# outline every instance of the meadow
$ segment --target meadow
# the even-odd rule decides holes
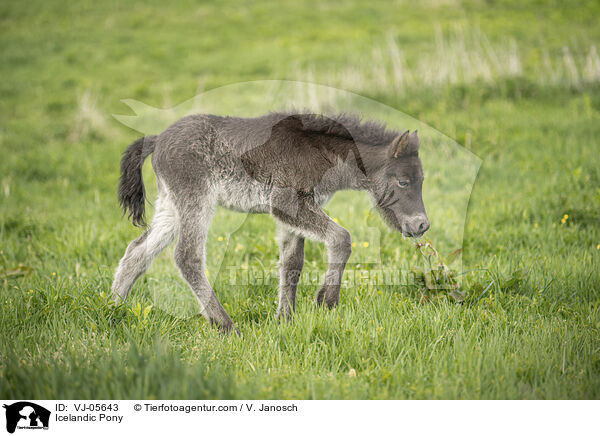
[[[598,399],[600,395],[600,34],[598,2],[439,1],[243,2],[92,2],[34,1],[25,3],[9,0],[0,5],[0,397],[17,399],[174,398],[223,399]],[[205,322],[189,289],[180,279],[168,249],[136,285],[126,303],[115,307],[109,299],[112,274],[129,241],[141,233],[122,216],[116,200],[120,154],[141,134],[116,115],[134,116],[124,99],[157,108],[171,108],[228,85],[269,79],[309,82],[355,93],[406,115],[406,120],[454,141],[473,158],[468,169],[435,170],[436,154],[427,147],[425,194],[433,225],[428,239],[445,255],[462,246],[462,258],[452,267],[460,279],[461,302],[442,291],[430,292],[403,282],[388,286],[352,280],[342,289],[341,304],[332,311],[316,308],[313,299],[326,264],[325,250],[317,243],[307,242],[304,280],[300,282],[296,314],[291,322],[276,321],[277,280],[264,279],[278,259],[274,222],[269,216],[244,216],[220,210],[210,232],[208,271],[216,292],[243,335],[222,336]],[[374,268],[405,271],[423,263],[413,241],[386,229],[363,194],[343,191],[326,209],[353,233],[355,245],[350,262],[353,274]],[[252,111],[264,104],[264,96],[253,92],[220,102],[220,111]],[[467,173],[474,179],[456,197],[444,187]],[[307,93],[292,102],[300,106],[318,105],[321,94]],[[143,171],[151,202],[155,190],[149,162]],[[375,240],[381,265],[371,266],[368,261]],[[246,270],[262,273],[258,280],[239,281]],[[444,214],[456,203],[465,216]],[[250,101],[255,106],[236,107],[237,101]],[[236,266],[235,281],[226,268]]]

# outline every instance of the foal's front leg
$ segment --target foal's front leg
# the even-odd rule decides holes
[[[343,273],[348,259],[352,251],[351,236],[347,230],[333,221],[316,203],[313,197],[308,195],[300,195],[296,198],[292,198],[288,192],[276,193],[271,196],[271,214],[292,231],[322,242],[326,245],[328,253],[328,267],[324,282],[317,295],[317,304],[325,304],[332,309],[339,301],[340,289]]]

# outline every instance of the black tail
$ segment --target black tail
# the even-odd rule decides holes
[[[139,139],[130,145],[123,154],[121,161],[121,174],[118,192],[119,202],[123,209],[124,214],[129,210],[128,218],[131,218],[134,225],[139,226],[145,226],[144,216],[145,210],[145,190],[142,175],[142,168],[144,160],[154,151],[155,141],[156,136],[147,136]]]

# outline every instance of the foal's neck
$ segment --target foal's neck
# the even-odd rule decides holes
[[[355,148],[356,152],[350,152],[345,161],[341,161],[334,167],[329,170],[324,176],[321,182],[321,190],[325,192],[332,193],[342,190],[365,190],[370,186],[369,177],[370,171],[377,167],[377,163],[381,161],[381,151],[369,145],[362,145]]]

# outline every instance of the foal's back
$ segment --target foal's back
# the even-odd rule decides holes
[[[304,124],[308,115],[269,114],[261,117],[251,118],[222,117],[214,115],[195,115],[184,118],[175,123],[158,136],[152,161],[156,173],[169,189],[188,197],[193,189],[216,190],[224,206],[239,210],[252,211],[251,203],[262,204],[273,189],[291,189],[296,192],[309,194],[317,188],[328,171],[346,158],[355,145],[352,141],[339,136],[322,134],[306,130]],[[245,203],[243,208],[235,203]]]

